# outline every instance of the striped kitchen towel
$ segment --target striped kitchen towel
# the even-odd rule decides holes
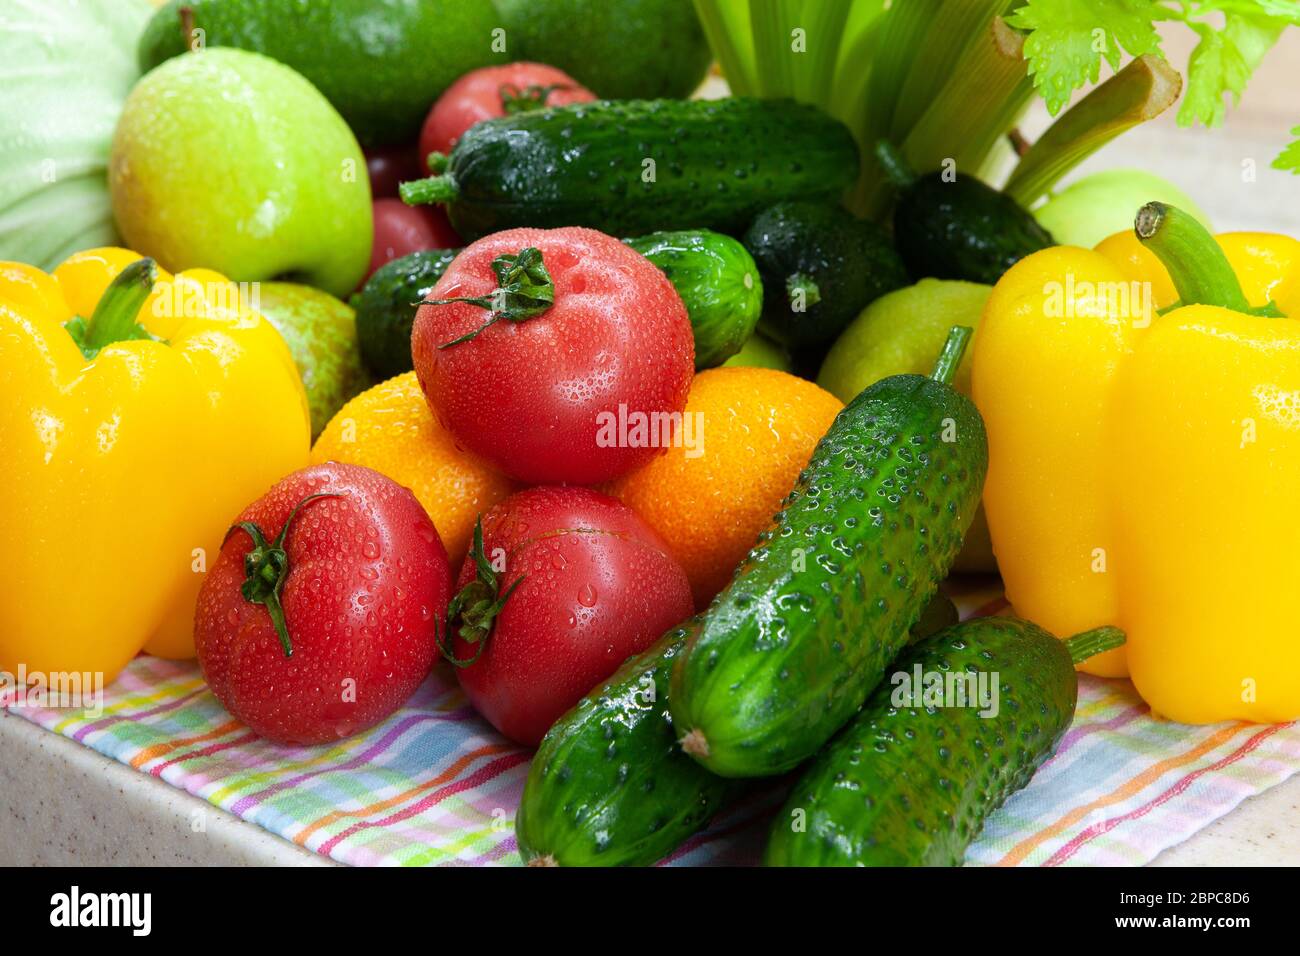
[[[11,706],[12,712],[194,795],[317,853],[354,865],[513,865],[519,862],[512,826],[531,752],[506,742],[470,709],[451,674],[439,668],[400,711],[367,733],[331,746],[296,748],[267,744],[230,717],[206,688],[196,665],[140,656],[106,691],[102,714]],[[1231,724],[1192,728],[1153,718],[1127,682],[1083,677],[1076,719],[1054,758],[994,816],[968,855],[968,863],[983,865],[1143,864],[1230,811],[1244,799],[1284,781],[1300,768],[1300,726]],[[759,860],[770,819],[784,798],[787,782],[761,788],[725,811],[665,861],[669,865],[752,864]],[[968,613],[995,613],[1004,603],[988,588],[966,591],[959,602]]]

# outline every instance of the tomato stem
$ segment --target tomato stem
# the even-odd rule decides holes
[[[521,575],[501,594],[498,574],[486,556],[480,515],[476,525],[470,555],[475,561],[476,577],[470,581],[452,598],[447,610],[448,636],[445,642],[435,622],[435,641],[442,656],[457,668],[466,668],[478,661],[484,651],[496,619],[526,575]],[[451,632],[454,627],[461,638],[475,647],[473,656],[467,659],[458,658],[451,644]]]
[[[502,84],[498,90],[505,115],[544,108],[551,93],[558,90],[568,90],[573,88],[566,84],[554,84],[548,85],[530,84],[521,88],[515,84]]]
[[[281,593],[290,567],[284,545],[287,534],[297,515],[306,504],[318,498],[342,498],[340,493],[317,493],[305,497],[295,505],[274,541],[268,543],[261,528],[252,521],[240,522],[228,529],[226,540],[238,529],[246,532],[253,541],[254,546],[244,557],[245,580],[241,586],[241,594],[247,602],[265,605],[287,659],[292,657],[293,649],[281,601]]]
[[[438,346],[439,349],[446,349],[473,339],[500,319],[518,323],[545,313],[554,303],[554,284],[544,263],[541,250],[528,246],[515,255],[504,254],[493,260],[491,267],[496,276],[498,285],[490,295],[482,297],[458,297],[430,300],[425,304],[440,305],[455,303],[467,303],[489,310],[490,316],[482,325],[468,333]]]

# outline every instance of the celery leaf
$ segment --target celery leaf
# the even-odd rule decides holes
[[[1289,171],[1294,174],[1300,175],[1300,138],[1298,138],[1288,145],[1272,164],[1274,168]],[[1300,125],[1291,130],[1291,135],[1300,137]]]
[[[1029,0],[1006,18],[1009,25],[1027,33],[1024,49],[1034,84],[1044,98],[1051,114],[1055,115],[1067,104],[1074,91],[1099,79],[1102,57],[1116,71],[1121,64],[1121,49],[1133,56],[1160,52],[1160,40],[1153,21],[1165,18],[1168,12],[1153,0]]]

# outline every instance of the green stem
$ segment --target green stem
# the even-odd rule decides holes
[[[1135,59],[1061,115],[1022,157],[1004,186],[1004,191],[1027,209],[1052,189],[1061,178],[1090,155],[1126,131],[1161,114],[1177,99],[1182,87],[1182,77],[1163,59],[1153,55],[1145,55]]]
[[[1135,231],[1142,244],[1155,253],[1169,272],[1183,305],[1199,304],[1217,306],[1240,312],[1249,312],[1250,308],[1237,278],[1222,249],[1205,227],[1190,214],[1164,203],[1150,202],[1140,209],[1135,220]]]
[[[899,189],[904,189],[915,181],[916,175],[898,148],[892,143],[887,140],[880,140],[875,147],[875,154],[889,181]]]
[[[930,377],[935,381],[945,384],[951,383],[960,364],[972,332],[972,328],[961,326],[955,326],[951,328],[947,339]]]
[[[1065,640],[1064,642],[1074,664],[1078,664],[1098,654],[1123,646],[1126,641],[1125,633],[1119,628],[1111,626],[1103,626],[1079,634]]]
[[[545,313],[554,303],[554,284],[545,265],[541,251],[534,247],[527,247],[514,255],[507,254],[496,257],[491,265],[498,284],[490,295],[482,297],[457,297],[429,300],[426,304],[439,306],[454,303],[465,303],[489,310],[489,316],[481,326],[437,347],[443,350],[473,339],[500,319],[518,323]]]
[[[400,183],[399,192],[402,201],[410,205],[449,203],[455,200],[459,194],[459,188],[450,172],[417,180]],[[432,163],[432,153],[429,161]]]
[[[96,352],[106,346],[115,342],[141,338],[141,328],[136,318],[141,308],[151,293],[157,278],[158,269],[154,259],[144,258],[129,264],[115,278],[101,297],[85,329],[82,347]]]
[[[251,537],[254,547],[244,555],[245,579],[241,586],[241,594],[246,602],[260,604],[266,608],[286,658],[292,658],[293,648],[281,600],[281,593],[290,568],[285,543],[290,527],[303,507],[315,499],[344,497],[338,493],[317,493],[305,497],[295,505],[274,541],[268,543],[261,528],[252,521],[239,522],[228,530],[226,540],[237,530],[242,530]]]
[[[793,306],[798,301],[805,310],[821,301],[820,290],[816,282],[808,275],[801,273],[796,273],[789,276],[786,285],[788,302]]]

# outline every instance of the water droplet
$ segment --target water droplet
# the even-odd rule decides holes
[[[589,583],[583,586],[580,590],[577,598],[580,604],[589,608],[595,606],[597,599],[597,594],[595,588]]]

